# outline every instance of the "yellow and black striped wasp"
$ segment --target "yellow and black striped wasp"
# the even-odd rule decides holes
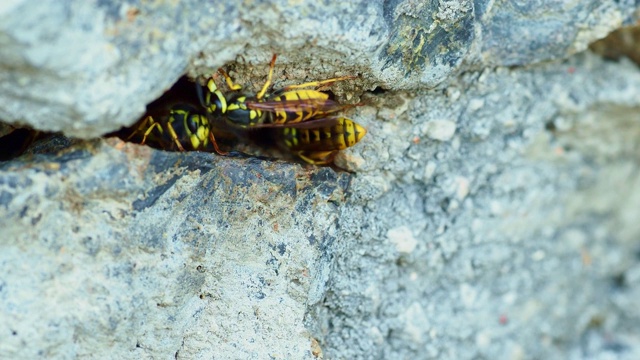
[[[271,93],[266,93],[271,84],[277,55],[273,55],[266,82],[256,95],[251,96],[241,93],[242,87],[234,82],[224,70],[220,69],[219,73],[224,77],[228,87],[233,93],[228,97],[223,94],[215,83],[215,77],[209,78],[204,89],[198,88],[199,100],[212,118],[223,118],[227,124],[235,128],[252,130],[261,129],[272,129],[273,136],[278,143],[308,163],[319,165],[329,165],[339,151],[354,145],[364,137],[367,131],[353,120],[333,114],[353,106],[341,104],[329,98],[329,94],[318,89],[339,81],[354,79],[353,75],[287,86]]]
[[[218,147],[209,123],[207,116],[202,114],[194,107],[188,104],[184,103],[174,105],[166,115],[153,116],[146,114],[142,121],[137,124],[134,130],[127,139],[129,140],[135,136],[140,137],[139,144],[146,144],[155,145],[165,150],[176,150],[180,151],[193,150],[203,150],[207,147],[210,140],[216,152],[224,154]]]
[[[228,154],[219,149],[213,133],[219,133],[219,129],[213,127],[197,99],[192,83],[183,77],[174,86],[158,99],[147,106],[147,110],[143,117],[134,126],[120,131],[116,134],[125,140],[147,145],[165,150],[174,151],[206,150],[210,142],[216,152],[223,155]]]
[[[136,125],[117,133],[120,138],[166,150],[206,150],[210,142],[216,152],[222,155],[229,154],[219,148],[216,138],[223,137],[243,136],[250,132],[262,132],[258,135],[266,134],[282,146],[308,163],[319,165],[329,165],[338,151],[354,145],[366,134],[366,130],[351,120],[334,114],[354,105],[343,105],[329,98],[328,94],[317,89],[339,81],[355,78],[348,76],[284,87],[271,93],[266,93],[271,83],[276,59],[275,54],[271,61],[268,77],[260,92],[254,95],[241,94],[242,87],[234,83],[224,70],[219,69],[232,93],[227,97],[218,88],[212,76],[203,88],[198,84],[193,92],[193,84],[184,77],[160,98],[149,105],[145,115]]]

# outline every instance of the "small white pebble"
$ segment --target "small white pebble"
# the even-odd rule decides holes
[[[447,141],[451,140],[456,130],[456,126],[455,122],[446,120],[436,120],[427,123],[424,131],[425,135],[432,139],[442,141]]]
[[[400,253],[405,254],[409,254],[415,249],[417,245],[417,241],[413,235],[410,229],[406,226],[400,226],[395,228],[388,230],[387,235],[388,239],[396,246],[396,250]]]
[[[478,99],[473,99],[469,101],[468,109],[472,112],[477,110],[483,107],[485,103],[484,99],[482,99],[476,98]]]

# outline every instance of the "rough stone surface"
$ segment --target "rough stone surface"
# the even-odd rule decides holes
[[[278,161],[200,153],[169,153],[112,139],[70,143],[59,138],[47,146],[38,143],[24,156],[0,165],[0,358],[54,358],[375,359],[640,359],[640,95],[640,69],[626,59],[607,61],[589,52],[567,57],[632,19],[639,6],[632,1],[526,2],[399,1],[330,3],[277,1],[228,4],[194,1],[117,4],[109,2],[50,2],[41,11],[23,1],[4,2],[0,13],[0,118],[83,137],[98,135],[131,121],[185,70],[198,76],[241,54],[246,57],[231,68],[243,84],[260,86],[271,51],[281,54],[275,76],[278,82],[360,73],[362,78],[335,91],[342,97],[354,96],[365,104],[347,114],[369,130],[363,142],[338,156],[337,165],[353,173]]]
[[[595,42],[590,45],[590,49],[596,53],[600,54],[609,59],[617,60],[624,57],[627,57],[640,65],[640,48],[637,43],[640,43],[640,26],[628,26],[617,30],[607,36],[607,37]]]
[[[527,2],[409,0],[328,2],[283,0],[264,2],[213,2],[205,0],[185,0],[173,2],[126,2],[49,1],[37,6],[27,0],[9,0],[0,5],[0,119],[82,138],[96,137],[133,123],[144,111],[144,106],[162,94],[187,70],[193,76],[207,74],[241,54],[248,65],[267,63],[272,52],[281,54],[279,71],[295,78],[327,78],[337,74],[361,74],[363,88],[410,89],[434,86],[462,71],[500,65],[523,65],[567,56],[586,48],[588,44],[624,24],[631,24],[638,19],[638,5],[632,0],[535,1]]]
[[[614,63],[586,54],[562,62],[520,70],[496,69],[465,75],[443,93],[434,91],[413,99],[405,112],[392,120],[377,118],[366,124],[375,141],[365,141],[357,150],[365,160],[350,188],[352,209],[338,219],[350,240],[341,242],[324,305],[316,308],[317,332],[325,334],[328,358],[435,358],[439,359],[502,358],[635,358],[640,356],[637,302],[639,291],[634,274],[640,264],[640,171],[638,164],[640,149],[640,72],[631,62]],[[444,118],[457,119],[456,135],[444,143],[422,138],[425,123]],[[363,109],[359,118],[366,118],[368,109]]]
[[[331,263],[332,245],[337,236],[336,220],[349,178],[328,168],[310,172],[295,165],[265,162],[254,159],[234,160],[203,153],[180,154],[160,152],[110,139],[53,158],[39,157],[2,166],[0,201],[3,235],[0,263],[4,274],[0,277],[1,334],[0,356],[9,358],[62,357],[124,357],[237,358],[263,358],[268,351],[285,358],[309,356],[311,336],[303,324],[307,302],[320,302]]]

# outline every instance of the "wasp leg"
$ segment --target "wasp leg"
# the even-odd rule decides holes
[[[227,152],[220,150],[214,136],[212,131],[210,129],[209,135],[210,141],[211,141],[215,151],[220,155],[224,156],[229,155],[229,152]]]
[[[265,96],[266,92],[272,81],[273,74],[275,65],[275,63],[277,56],[276,54],[273,54],[270,64],[270,66],[268,76],[266,81],[259,93],[255,97],[259,100],[263,98]]]
[[[315,165],[327,165],[333,162],[334,159],[338,152],[338,150],[334,150],[330,151],[299,151],[296,155],[306,162]]]
[[[138,126],[126,137],[125,141],[131,141],[132,138],[137,135],[143,132],[149,122],[153,125],[155,123],[152,118],[151,116],[147,116],[144,120],[140,122]]]
[[[141,141],[140,144],[143,145],[145,144],[146,140],[149,135],[154,129],[158,129],[159,132],[162,133],[162,127],[160,123],[154,121],[152,116],[147,116],[145,119],[135,132],[134,132],[126,139],[129,140],[136,134],[141,131],[147,124],[148,126],[147,130],[143,133],[143,136]]]
[[[184,147],[182,145],[179,140],[177,135],[172,125],[171,126],[171,122],[169,122],[166,124],[167,130],[171,138],[173,139],[179,150],[180,151],[185,151]]]
[[[221,69],[218,70],[218,71],[225,79],[226,83],[230,90],[237,91],[242,89],[242,86],[239,84],[235,84],[231,78],[225,70]]]

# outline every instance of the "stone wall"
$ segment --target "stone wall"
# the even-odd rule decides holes
[[[288,1],[222,3],[198,0],[167,2],[46,2],[39,6],[16,0],[0,6],[0,118],[9,124],[68,135],[32,145],[23,156],[0,163],[0,358],[37,358],[390,359],[640,359],[640,68],[627,58],[607,59],[584,49],[617,28],[638,23],[640,8],[632,1],[599,0],[518,2],[484,1],[377,1],[344,2]],[[248,90],[262,86],[271,54],[278,53],[275,81],[277,86],[344,75],[359,75],[331,89],[342,102],[362,103],[347,114],[369,130],[362,142],[340,154],[336,162],[341,169],[247,156],[222,157],[208,152],[167,152],[100,136],[134,123],[151,103],[184,74],[202,77],[225,65]]]

